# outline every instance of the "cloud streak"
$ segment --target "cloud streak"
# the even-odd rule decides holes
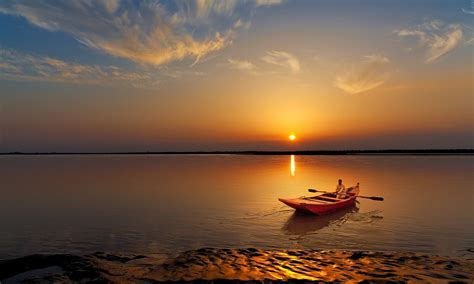
[[[463,40],[463,31],[460,25],[454,24],[446,25],[440,21],[432,21],[413,28],[393,31],[400,37],[413,37],[417,39],[420,46],[424,47],[426,49],[425,58],[425,63],[432,63],[438,60],[438,59],[454,50]]]
[[[282,51],[269,51],[266,55],[261,58],[262,60],[263,61],[269,64],[285,67],[289,69],[292,73],[299,73],[301,70],[300,63],[297,57],[290,53]]]
[[[228,66],[233,69],[247,71],[251,71],[256,69],[256,67],[252,62],[245,60],[228,59]]]
[[[474,15],[474,11],[473,10],[469,10],[462,8],[462,12],[466,14],[469,14]]]
[[[124,0],[103,0],[91,1],[87,0],[65,1],[38,0],[34,1],[22,0],[14,0],[0,2],[0,12],[23,17],[36,26],[51,31],[62,31],[70,34],[83,44],[89,47],[117,57],[124,58],[142,64],[160,65],[177,60],[192,59],[195,63],[208,54],[222,49],[231,44],[237,30],[243,27],[248,27],[250,23],[248,19],[256,8],[281,4],[282,0],[229,0],[225,1],[209,0],[178,0],[170,2],[154,0],[137,2]]]
[[[347,71],[342,74],[336,76],[334,83],[335,86],[347,93],[354,94],[362,93],[377,88],[386,82],[389,78],[389,74],[386,67],[391,62],[387,57],[377,54],[365,56],[363,61],[355,66],[349,71]]]
[[[0,78],[4,79],[26,81],[52,82],[85,84],[97,84],[101,85],[112,84],[128,84],[142,88],[155,88],[159,82],[158,78],[150,73],[139,73],[127,71],[115,66],[86,65],[63,61],[55,58],[40,56],[35,56],[14,51],[0,48]]]

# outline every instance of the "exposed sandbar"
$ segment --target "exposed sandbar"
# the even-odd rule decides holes
[[[417,253],[401,252],[334,251],[322,250],[264,250],[252,248],[246,249],[219,249],[206,248],[185,252],[173,258],[153,255],[130,255],[97,253],[83,256],[71,255],[32,255],[16,259],[0,261],[0,279],[1,283],[28,281],[84,282],[99,281],[118,283],[134,282],[179,281],[206,282],[204,281],[226,280],[261,281],[265,280],[354,281],[404,281],[427,282],[464,282],[471,283],[474,279],[474,260],[470,259],[436,256]]]

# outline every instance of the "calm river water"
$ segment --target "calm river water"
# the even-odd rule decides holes
[[[158,253],[174,254],[185,250],[206,247],[236,248],[240,247],[386,250],[416,251],[446,255],[474,255],[474,156],[293,156],[207,155],[81,155],[65,156],[0,156],[0,259],[39,253],[85,253],[99,251],[151,254]],[[294,197],[309,195],[307,187],[334,191],[338,178],[342,178],[346,186],[361,183],[361,195],[382,196],[386,199],[382,202],[361,199],[357,207],[323,217],[310,216],[298,214],[278,201],[278,197]]]

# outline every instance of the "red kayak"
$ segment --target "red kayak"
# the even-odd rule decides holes
[[[279,198],[280,201],[289,206],[297,210],[305,212],[314,214],[321,215],[327,214],[352,205],[354,204],[359,193],[359,185],[346,189],[348,197],[340,199],[336,197],[334,193],[323,193],[325,194],[309,197],[304,197],[291,199],[287,199]]]

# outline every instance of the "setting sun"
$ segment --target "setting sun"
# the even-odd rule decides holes
[[[296,138],[295,133],[294,135],[293,133],[289,135],[289,139],[290,141],[294,141]]]

